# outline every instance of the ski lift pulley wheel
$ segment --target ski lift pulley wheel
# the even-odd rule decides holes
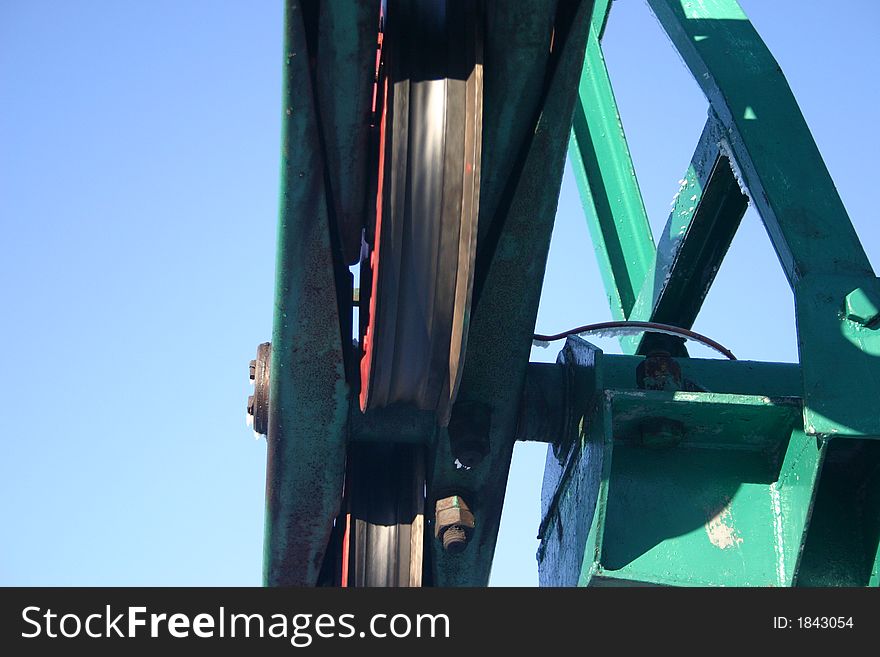
[[[439,425],[447,424],[457,389],[466,343],[477,235],[482,123],[482,37],[477,2],[389,2],[384,15],[375,104],[378,141],[375,225],[366,230],[369,254],[361,270],[362,345],[360,409],[364,410],[402,402],[436,412]],[[345,586],[421,586],[428,568],[422,557],[431,538],[425,522],[425,450],[422,446],[373,444],[356,446],[349,452],[341,582]]]

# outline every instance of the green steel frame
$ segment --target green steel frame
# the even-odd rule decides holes
[[[346,371],[353,366],[350,353],[352,281],[345,264],[346,246],[332,226],[365,196],[363,176],[356,171],[366,169],[367,101],[371,87],[371,60],[375,55],[375,26],[378,22],[378,4],[365,2],[290,2],[286,3],[282,100],[283,104],[280,213],[278,236],[271,364],[264,553],[264,582],[268,585],[313,584],[317,581],[334,519],[340,511],[349,417],[350,386]],[[350,81],[345,98],[333,91],[333,83]],[[322,54],[312,71],[309,54],[320,48]]]
[[[491,408],[489,452],[478,469],[455,468],[446,431],[436,427],[432,419],[396,408],[363,414],[351,405],[356,397],[356,350],[350,348],[352,283],[347,268],[344,209],[356,207],[357,186],[352,179],[358,166],[366,166],[366,141],[346,137],[359,131],[369,113],[346,105],[371,96],[368,90],[333,85],[340,79],[371,85],[370,71],[353,76],[352,68],[374,61],[379,2],[375,0],[286,0],[282,180],[270,388],[264,576],[266,585],[313,585],[318,582],[334,521],[341,509],[346,448],[350,441],[423,442],[433,455],[427,483],[429,503],[453,490],[465,496],[478,520],[466,552],[450,556],[432,541],[433,584],[440,586],[487,584],[496,542],[530,346],[559,191],[593,0],[526,0],[508,5],[487,2],[485,46],[484,111],[484,152],[477,258],[467,357],[457,399]]]
[[[451,492],[464,496],[477,519],[468,549],[452,556],[432,541],[433,585],[486,585],[491,567],[513,446],[517,438],[550,442],[545,475],[539,568],[543,584],[878,585],[880,523],[880,330],[880,287],[781,71],[735,0],[648,0],[651,8],[710,102],[709,116],[658,244],[652,237],[600,45],[611,0],[532,0],[485,4],[484,156],[474,300],[458,401],[491,410],[489,453],[481,465],[469,470],[454,467],[447,433],[427,414],[392,408],[361,414],[356,405],[356,351],[350,347],[353,284],[347,268],[357,249],[349,228],[365,210],[369,100],[379,3],[374,0],[287,0],[285,16],[282,175],[270,389],[264,573],[267,585],[315,585],[341,504],[347,445],[357,440],[423,443],[432,455],[427,484],[429,502]],[[580,340],[570,338],[556,365],[528,364],[528,358],[567,146],[614,317],[691,327],[749,202],[759,210],[794,293],[801,363],[792,365],[693,360],[679,341],[644,334],[624,341],[625,356],[608,356]],[[637,371],[661,349],[682,380],[667,389],[648,390]]]
[[[880,287],[781,70],[735,0],[649,0],[650,6],[710,103],[709,117],[656,248],[651,235],[601,49],[601,38],[610,2],[596,2],[570,143],[570,156],[614,317],[622,319],[656,321],[690,328],[750,200],[761,215],[795,297],[800,364],[790,366],[692,360],[680,344],[648,335],[622,341],[626,354],[669,351],[699,385],[699,391],[640,389],[633,380],[637,363],[630,357],[608,357],[582,342],[570,341],[559,362],[589,380],[580,401],[580,422],[548,455],[539,559],[542,584],[637,583],[723,585],[878,585],[880,525],[880,368]],[[646,436],[646,428],[673,425],[679,440],[660,448]]]

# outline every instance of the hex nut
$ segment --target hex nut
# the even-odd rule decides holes
[[[445,549],[451,553],[458,553],[465,548],[475,525],[475,519],[463,498],[457,494],[444,498],[438,499],[435,505],[435,535],[437,539],[442,541]]]
[[[861,325],[873,328],[880,322],[880,309],[874,301],[864,289],[860,287],[853,290],[845,297],[844,306],[844,310],[846,318]]]

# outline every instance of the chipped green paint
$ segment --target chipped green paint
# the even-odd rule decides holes
[[[802,550],[808,539],[815,488],[825,461],[826,442],[806,435],[802,429],[801,399],[791,394],[800,388],[797,365],[732,362],[681,358],[682,376],[701,391],[653,391],[636,389],[634,371],[639,358],[608,355],[573,337],[562,353],[588,352],[577,359],[563,355],[559,361],[573,370],[571,376],[592,379],[592,384],[579,387],[586,398],[570,400],[569,406],[583,418],[571,427],[574,436],[558,444],[571,446],[562,454],[557,447],[548,451],[539,564],[542,584],[566,585],[651,584],[694,586],[791,586],[797,583]],[[645,423],[653,424],[661,420],[675,421],[685,428],[683,441],[672,447],[654,448],[639,439]]]
[[[705,126],[685,176],[681,179],[668,220],[658,243],[656,259],[646,276],[629,319],[659,322],[688,328],[692,326],[746,210],[748,200],[739,187],[727,156],[722,152],[723,128],[712,112]],[[647,334],[628,337],[627,350],[643,353],[659,348],[677,355],[686,355],[683,345],[664,336]]]
[[[467,357],[460,385],[457,401],[476,402],[492,409],[489,442],[490,452],[477,468],[455,468],[446,430],[438,430],[433,472],[427,488],[431,500],[457,490],[466,498],[478,522],[466,550],[454,556],[444,551],[438,541],[431,541],[435,586],[482,586],[488,583],[500,521],[519,410],[519,400],[524,385],[530,347],[561,182],[567,141],[575,99],[576,82],[582,69],[587,31],[594,1],[582,0],[567,6],[573,11],[567,34],[556,31],[558,60],[545,71],[547,88],[542,110],[522,147],[523,163],[512,182],[503,231],[496,236],[496,249],[482,262],[478,244],[478,273],[474,285],[476,298],[469,328]]]
[[[597,399],[583,404],[585,432],[566,438],[565,478],[549,453],[544,485],[558,485],[552,508],[545,508],[540,556],[543,582],[594,584],[616,581],[666,584],[759,585],[878,585],[880,557],[880,412],[880,287],[782,71],[735,0],[648,0],[650,6],[710,103],[709,119],[675,198],[669,219],[655,251],[598,42],[607,16],[594,16],[570,152],[613,317],[691,326],[749,202],[759,211],[795,296],[800,366],[680,361],[686,391],[662,392],[635,390],[635,362],[625,357],[592,356]],[[644,353],[659,348],[686,357],[685,348],[665,338],[638,336],[622,340],[626,353]],[[683,428],[681,441],[660,449],[645,437],[670,421]],[[589,509],[589,529],[575,521],[580,508]]]
[[[340,327],[346,324],[337,302],[337,262],[334,256],[323,175],[324,163],[318,137],[315,103],[308,64],[304,19],[300,3],[290,1],[286,4],[281,181],[271,365],[264,551],[264,583],[270,586],[315,585],[333,522],[341,503],[349,400]]]

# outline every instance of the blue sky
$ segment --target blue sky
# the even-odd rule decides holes
[[[4,423],[0,445],[0,585],[255,585],[260,583],[265,450],[244,425],[247,362],[271,330],[280,135],[281,2],[133,1],[42,2],[1,0],[0,5],[0,293],[2,297],[0,401]],[[880,264],[880,242],[873,194],[880,59],[880,6],[871,0],[836,3],[744,0],[740,2],[776,56],[798,100],[870,259]],[[659,231],[705,120],[707,104],[642,0],[618,0],[611,15],[604,48],[652,226]],[[792,296],[758,217],[750,210],[694,328],[729,346],[741,359],[796,361]],[[543,333],[610,318],[573,179],[566,171],[538,323]],[[544,448],[521,444],[515,453],[507,504],[530,522],[503,521],[492,584],[536,584],[534,553]],[[534,352],[534,360],[553,360],[556,348]],[[602,349],[618,351],[612,340],[599,340]],[[695,346],[695,356],[714,357]]]

